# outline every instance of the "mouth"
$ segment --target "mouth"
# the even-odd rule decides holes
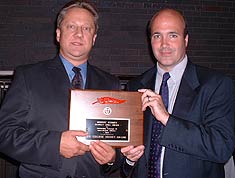
[[[77,46],[81,46],[84,45],[80,42],[72,42],[72,45]]]
[[[168,56],[172,54],[172,52],[170,51],[161,51],[162,56]]]
[[[169,49],[161,49],[159,52],[164,56],[168,56],[172,54],[173,50]]]

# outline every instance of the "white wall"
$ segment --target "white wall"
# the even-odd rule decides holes
[[[226,163],[225,168],[225,178],[235,178],[235,167],[233,159],[233,157],[231,157],[229,161]]]

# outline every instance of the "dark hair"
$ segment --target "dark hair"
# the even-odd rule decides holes
[[[60,28],[60,26],[64,18],[64,17],[69,9],[74,8],[82,8],[88,10],[94,17],[95,31],[97,34],[98,28],[98,18],[99,18],[97,9],[96,8],[92,3],[86,0],[75,0],[71,1],[64,6],[59,13],[57,19],[57,28]]]
[[[151,29],[153,21],[161,12],[168,10],[174,11],[178,13],[182,18],[185,25],[184,32],[184,38],[185,38],[187,34],[188,36],[188,30],[187,23],[186,19],[181,11],[175,9],[169,8],[164,8],[158,11],[158,12],[154,14],[149,23],[148,28],[148,32],[151,38]]]

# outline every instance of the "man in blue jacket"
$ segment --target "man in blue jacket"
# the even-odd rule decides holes
[[[162,9],[154,15],[150,22],[151,46],[155,57],[157,61],[156,66],[147,71],[129,83],[129,90],[142,92],[142,108],[145,112],[144,129],[144,141],[145,151],[143,156],[132,166],[125,162],[123,168],[123,172],[125,176],[130,175],[134,178],[224,178],[224,164],[232,155],[235,143],[234,110],[234,90],[232,81],[227,77],[213,70],[193,64],[190,59],[186,54],[186,49],[188,45],[189,37],[185,20],[181,13],[173,9]],[[161,84],[166,75],[165,88],[164,94],[158,94],[162,89]],[[159,151],[158,158],[155,154],[156,150]],[[153,128],[158,124],[157,129]],[[153,133],[155,131],[156,140]],[[167,107],[164,105],[167,101]]]

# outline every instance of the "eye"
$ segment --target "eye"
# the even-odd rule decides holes
[[[91,31],[91,27],[87,26],[83,26],[82,29],[84,32],[90,32]]]
[[[67,29],[72,31],[76,30],[76,26],[72,24],[68,24],[67,27]]]
[[[152,37],[152,39],[160,39],[161,37],[161,35],[159,34],[153,34]]]
[[[170,34],[170,38],[177,38],[179,36],[176,34]]]

